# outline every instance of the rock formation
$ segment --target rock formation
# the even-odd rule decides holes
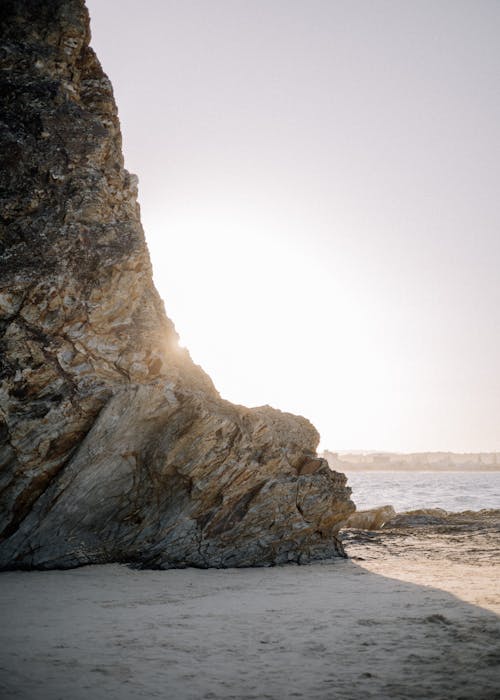
[[[1,94],[0,137],[2,218],[0,236],[0,568],[64,568],[89,563],[119,561],[154,567],[265,565],[290,561],[303,562],[344,553],[335,536],[340,524],[353,509],[344,475],[330,471],[325,460],[316,457],[317,432],[307,420],[264,407],[249,410],[222,400],[205,374],[178,345],[176,332],[153,285],[149,258],[140,222],[135,178],[124,169],[118,118],[110,83],[89,44],[89,16],[82,0],[3,0],[1,6]]]
[[[385,523],[393,518],[397,516],[395,509],[390,504],[382,506],[366,510],[357,511],[351,514],[342,525],[343,528],[351,528],[365,530],[379,530]]]

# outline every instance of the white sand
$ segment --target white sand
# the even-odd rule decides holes
[[[500,698],[500,638],[498,581],[499,565],[465,566],[438,558],[429,562],[416,555],[412,557],[367,558],[363,561],[337,561],[310,566],[236,570],[134,571],[119,565],[97,566],[62,572],[9,572],[0,575],[0,697],[53,700],[163,698],[175,700],[211,698],[271,698],[275,700],[298,698],[333,700],[376,698],[468,699],[480,700]]]

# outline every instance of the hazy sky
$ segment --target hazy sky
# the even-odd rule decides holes
[[[500,449],[500,2],[496,0],[148,0],[88,0],[92,21],[92,43],[114,85],[123,131],[126,166],[138,175],[142,216],[160,293],[192,358],[208,371],[224,398],[248,405],[268,404],[309,417],[322,434],[323,448],[354,449],[487,451]]]

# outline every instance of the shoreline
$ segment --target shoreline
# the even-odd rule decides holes
[[[446,472],[428,471],[380,471],[370,470],[346,472],[348,484],[353,490],[352,498],[360,510],[372,509],[382,504],[390,504],[399,512],[415,509],[441,508],[451,513],[459,513],[465,511],[478,512],[485,509],[500,509],[500,472],[494,471],[467,472],[463,471]]]

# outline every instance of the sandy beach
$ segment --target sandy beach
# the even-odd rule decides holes
[[[483,700],[498,698],[500,683],[500,562],[497,521],[476,526],[458,525],[440,533],[434,528],[365,533],[353,530],[344,534],[350,558],[310,565],[254,569],[139,571],[120,565],[95,566],[65,571],[3,573],[0,577],[1,630],[0,635],[1,697],[35,700],[165,698],[184,700],[219,698],[281,700],[287,698],[358,700],[362,698],[419,698]]]

